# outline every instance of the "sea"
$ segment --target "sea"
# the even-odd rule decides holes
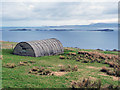
[[[46,30],[46,28],[42,28],[42,29],[39,27],[4,27],[0,29],[0,34],[2,37],[1,36],[0,40],[4,41],[17,42],[29,41],[36,40],[41,40],[51,38],[55,38],[59,40],[63,45],[65,47],[71,47],[83,49],[97,49],[110,50],[117,49],[118,51],[118,31],[117,27],[112,29],[115,31],[85,31],[88,29],[84,30],[76,30],[76,28],[72,28],[72,30],[67,29],[61,30],[59,28],[58,32],[56,28],[55,30],[55,28],[51,30],[47,28]],[[19,29],[29,29],[25,31],[23,30],[24,31],[19,31]]]

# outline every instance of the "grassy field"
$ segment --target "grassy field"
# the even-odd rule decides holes
[[[78,81],[84,78],[89,78],[94,81],[101,80],[102,84],[102,86],[108,85],[109,84],[118,85],[118,77],[105,74],[105,73],[100,71],[103,66],[110,68],[108,64],[104,64],[96,62],[92,63],[85,63],[79,62],[75,60],[69,59],[71,60],[64,58],[66,59],[59,59],[60,55],[51,56],[37,57],[18,56],[12,54],[13,50],[12,48],[17,44],[13,42],[3,42],[3,47],[2,52],[3,56],[2,65],[2,88],[70,88],[71,86],[71,82],[74,81]],[[44,75],[32,74],[28,72],[34,67],[37,67],[45,67],[43,68],[48,69],[52,72],[54,72],[54,75]],[[61,67],[64,66],[66,66],[69,65],[72,67],[77,66],[79,70],[75,71],[65,72],[60,72]],[[100,53],[108,54],[112,54],[117,55],[118,53],[119,52],[111,51],[106,51],[90,50],[81,49],[81,51],[87,51],[91,52],[96,51]],[[4,67],[6,66],[4,65],[11,64],[15,64],[13,65],[17,67],[11,68]],[[62,55],[62,56],[66,56],[70,51],[66,49]],[[77,53],[79,50],[80,49],[72,48],[68,48],[74,50],[71,52]],[[20,65],[20,62],[26,62],[28,63],[24,65]],[[34,63],[29,62],[31,61],[34,61]]]

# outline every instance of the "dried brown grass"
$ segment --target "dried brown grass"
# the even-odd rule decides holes
[[[9,68],[15,68],[17,65],[14,63],[8,63],[4,65],[4,67]]]

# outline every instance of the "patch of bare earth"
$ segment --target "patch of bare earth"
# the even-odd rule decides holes
[[[54,74],[56,76],[62,76],[68,73],[69,72],[52,72],[52,74]]]
[[[96,80],[96,78],[94,77],[90,77],[92,76],[88,77],[92,80]]]
[[[114,81],[118,81],[119,79],[119,78],[115,76],[111,76],[104,73],[102,74],[97,74],[100,75],[105,76],[109,76],[113,78]]]
[[[98,67],[88,66],[85,68],[96,69],[101,69],[101,67]]]
[[[120,79],[117,77],[113,76],[113,80],[118,81]]]
[[[104,73],[102,74],[97,74],[99,75],[106,76],[110,76]]]
[[[55,68],[53,67],[46,67],[49,68]]]
[[[92,72],[91,75],[94,75],[95,73],[96,72]]]
[[[64,66],[60,64],[57,66],[61,67]]]
[[[83,69],[78,69],[78,72],[83,71]]]

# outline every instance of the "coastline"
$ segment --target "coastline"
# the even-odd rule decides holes
[[[107,51],[116,52],[120,52],[120,50],[114,49],[108,49],[104,50],[99,48],[95,49],[84,49],[76,47],[63,47],[66,48],[72,48],[85,50],[92,50],[103,51]],[[8,46],[13,48],[17,43],[18,43],[20,42],[16,42],[6,41],[0,41],[1,45],[2,43],[3,50],[4,48],[4,47]]]
[[[18,29],[8,30],[11,31],[103,31],[107,32],[114,31],[113,29],[102,29],[90,30],[82,30],[70,29],[35,29],[35,30],[23,28],[24,29]]]

